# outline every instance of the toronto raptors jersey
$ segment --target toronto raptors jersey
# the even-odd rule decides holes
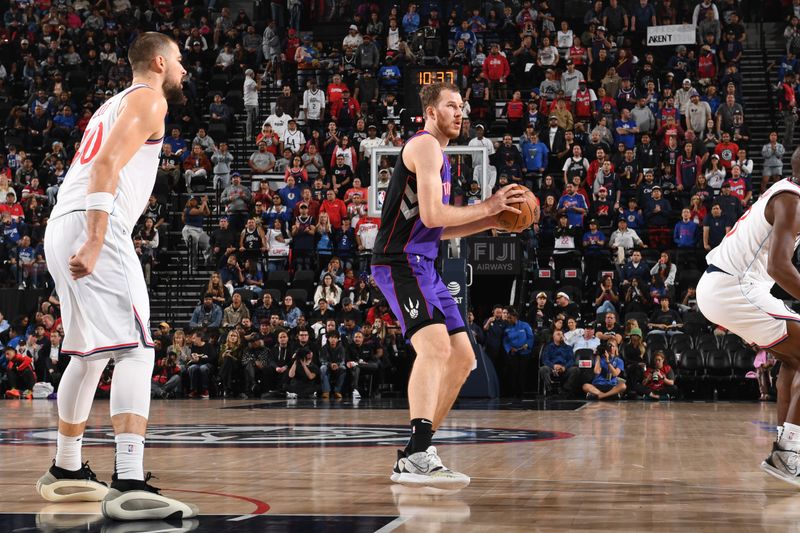
[[[788,178],[778,182],[768,189],[739,219],[718,246],[707,254],[707,262],[740,279],[757,283],[775,283],[768,273],[768,258],[773,227],[766,219],[765,210],[770,199],[779,193],[791,193],[800,196],[800,187]],[[795,238],[795,250],[800,242],[800,236]]]
[[[401,150],[388,188],[384,199],[380,225],[373,249],[374,256],[405,254],[415,254],[434,260],[438,257],[439,243],[443,231],[443,227],[431,228],[426,227],[420,218],[416,176],[404,165]],[[451,183],[450,163],[448,157],[442,152],[443,161],[440,174],[442,181],[442,204],[449,204]],[[409,139],[405,145],[417,136],[430,133],[422,129]]]
[[[57,201],[51,215],[51,220],[73,211],[84,210],[91,169],[95,158],[116,123],[121,103],[127,94],[140,89],[150,90],[146,84],[136,84],[109,99],[94,113],[87,126],[77,152],[58,192]],[[155,182],[163,138],[158,140],[149,140],[141,146],[125,166],[120,170],[117,189],[114,195],[114,205],[111,215],[120,220],[126,230],[130,233],[147,204]]]

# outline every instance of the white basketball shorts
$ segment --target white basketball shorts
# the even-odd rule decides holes
[[[89,275],[77,280],[72,279],[67,262],[86,241],[87,220],[85,211],[75,211],[53,219],[48,224],[45,237],[45,249],[48,269],[53,277],[60,302],[65,335],[62,345],[62,353],[83,358],[109,358],[116,352],[140,346],[152,347],[153,343],[149,328],[150,307],[148,293],[139,259],[135,251],[130,234],[114,216],[110,216],[104,243],[93,272]]]
[[[769,294],[773,283],[741,280],[735,276],[720,272],[703,273],[697,287],[697,300],[699,309],[708,320],[725,328],[743,338],[746,342],[753,343],[763,348],[769,348],[788,338],[786,320],[800,322],[800,316],[785,305],[783,301]]]

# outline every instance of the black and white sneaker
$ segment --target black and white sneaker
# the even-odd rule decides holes
[[[772,454],[761,463],[761,468],[767,473],[783,481],[787,482],[796,486],[800,486],[800,453],[793,451],[779,449],[776,443],[774,444]]]
[[[425,452],[418,452],[402,458],[398,452],[398,458],[391,478],[394,482],[409,486],[426,487],[431,487],[448,490],[462,489],[470,484],[470,478],[464,474],[449,469],[444,466],[434,446],[430,446]]]
[[[404,450],[397,450],[397,459],[392,469],[391,480],[394,482],[398,483],[402,472],[403,466],[402,462],[406,459],[406,454]]]
[[[105,483],[98,481],[96,476],[86,461],[79,470],[72,471],[66,470],[56,466],[53,460],[53,466],[36,482],[36,491],[44,499],[51,502],[76,502],[80,501],[89,502],[102,501],[109,489]]]
[[[199,513],[198,507],[160,495],[159,489],[147,483],[152,478],[149,472],[144,480],[119,480],[114,476],[111,487],[102,502],[101,507],[102,513],[106,518],[123,521],[156,520],[175,520],[192,518]]]

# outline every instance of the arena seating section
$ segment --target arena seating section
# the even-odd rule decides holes
[[[365,353],[370,371],[348,386],[367,395],[402,395],[413,357],[371,282],[367,266],[375,229],[351,181],[337,190],[353,229],[342,231],[338,215],[330,230],[302,234],[320,219],[270,207],[274,195],[295,207],[301,188],[311,188],[313,201],[322,203],[333,179],[360,178],[364,188],[373,183],[361,146],[373,125],[382,144],[398,146],[421,126],[406,109],[415,94],[405,94],[395,75],[419,66],[453,68],[467,106],[461,134],[454,144],[490,145],[493,183],[522,183],[532,188],[543,205],[541,223],[521,234],[526,257],[517,300],[521,319],[531,324],[536,340],[525,366],[526,384],[514,394],[546,393],[536,379],[541,353],[558,327],[577,337],[560,315],[577,318],[575,329],[604,321],[602,279],[610,278],[611,302],[627,345],[631,329],[641,329],[648,364],[660,349],[678,375],[677,383],[685,397],[755,398],[754,350],[737,337],[707,323],[697,310],[692,290],[706,266],[704,257],[760,193],[762,163],[776,145],[791,155],[793,128],[770,143],[766,107],[777,108],[782,85],[769,86],[745,75],[762,69],[762,49],[743,50],[741,43],[758,38],[746,32],[735,2],[704,3],[619,1],[629,28],[608,3],[526,1],[503,12],[503,2],[485,2],[473,12],[441,1],[410,7],[368,2],[300,2],[290,12],[270,2],[257,2],[253,16],[227,8],[225,2],[120,2],[11,2],[0,27],[0,116],[3,120],[0,171],[1,256],[0,283],[20,294],[0,305],[0,342],[33,357],[38,380],[56,382],[67,361],[50,359],[49,333],[62,327],[42,245],[48,215],[92,112],[131,82],[125,47],[142,31],[161,31],[175,37],[185,56],[187,105],[170,107],[164,141],[185,151],[162,159],[153,209],[145,212],[134,236],[151,293],[157,364],[155,382],[162,385],[175,373],[183,382],[163,396],[190,394],[182,347],[173,341],[176,329],[200,333],[214,348],[221,345],[232,327],[249,336],[276,310],[281,323],[268,325],[271,333],[287,329],[294,350],[299,332],[308,330],[317,357],[326,326],[316,298],[323,293],[350,354]],[[307,140],[289,154],[304,156],[315,143],[323,164],[308,156],[298,169],[282,153],[285,137],[267,148],[278,162],[268,172],[254,172],[249,163],[266,122],[283,131],[288,113]],[[265,384],[247,379],[248,366],[258,357],[273,358],[275,349],[244,348],[227,389],[215,367],[211,395],[229,392],[239,397],[267,392]],[[645,47],[646,26],[690,22],[699,20],[697,45]],[[487,311],[470,325],[500,371],[504,394],[511,393],[501,330],[484,327]],[[466,205],[478,199],[471,159],[453,158],[455,204]],[[223,287],[214,303],[233,324],[191,323],[217,272]],[[306,83],[314,78],[326,95],[325,117],[308,121],[303,106]],[[254,71],[261,87],[249,137],[244,89],[247,68]],[[663,335],[650,333],[664,297],[683,325]],[[239,234],[250,217],[262,228],[269,251],[257,244],[240,253]],[[210,207],[195,233],[184,231],[183,215],[192,196]],[[226,187],[230,176],[209,160],[227,142],[232,159],[228,173],[241,173],[241,186]],[[780,83],[798,61],[783,57],[772,83]],[[622,217],[638,237],[629,241],[614,234]],[[326,293],[317,289],[328,269],[336,287]],[[239,292],[251,323],[242,325],[243,312],[230,302]],[[0,357],[0,392],[7,388],[6,355]],[[359,106],[338,104],[345,85]],[[282,188],[289,176],[301,178],[296,194]],[[354,330],[365,332],[367,349],[353,345]],[[334,168],[333,152],[345,154],[347,170]],[[206,257],[204,235],[223,248]],[[320,167],[326,168],[322,191],[312,188]],[[185,172],[205,166],[187,188]],[[275,308],[262,308],[262,294],[272,294]],[[564,183],[575,178],[577,195],[568,196]],[[548,299],[537,316],[536,295],[541,292]],[[172,351],[179,357],[174,373],[166,361]],[[341,268],[329,270],[331,256],[340,258]],[[632,263],[633,252],[642,253],[642,267]],[[596,163],[601,147],[610,166]],[[192,165],[194,143],[203,161]],[[163,221],[154,232],[144,220]],[[395,161],[384,158],[378,166],[390,169]],[[321,209],[334,213],[339,206],[328,202]],[[355,318],[355,328],[345,327],[346,317]],[[696,118],[707,111],[713,124]],[[220,231],[223,216],[232,230]],[[585,214],[569,207],[585,204]],[[352,151],[340,139],[348,134]]]

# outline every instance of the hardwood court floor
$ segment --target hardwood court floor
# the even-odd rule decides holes
[[[800,490],[762,473],[758,466],[772,445],[775,416],[774,404],[724,403],[641,403],[589,404],[574,410],[529,410],[525,404],[467,404],[452,412],[447,425],[434,439],[453,442],[439,447],[446,464],[472,475],[472,485],[456,494],[435,494],[394,486],[388,479],[397,444],[404,439],[406,412],[384,403],[317,407],[302,403],[287,407],[287,401],[197,401],[153,401],[145,467],[159,477],[152,482],[175,496],[197,504],[203,514],[194,525],[198,531],[493,531],[783,531],[800,529]],[[54,453],[55,401],[0,401],[0,513],[0,531],[46,524],[80,526],[83,531],[115,531],[88,524],[96,517],[53,518],[52,513],[98,513],[99,504],[45,504],[33,491],[34,480],[47,468]],[[96,402],[83,454],[102,479],[109,480],[113,464],[106,402]]]

